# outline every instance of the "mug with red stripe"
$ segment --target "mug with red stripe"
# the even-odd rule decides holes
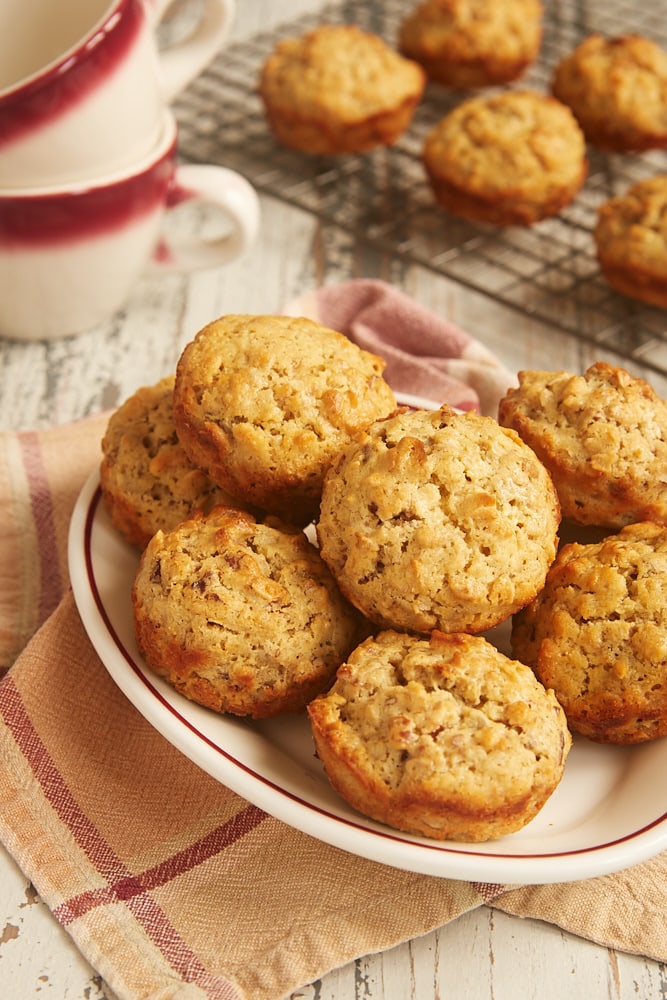
[[[192,8],[198,16],[189,18],[181,34],[174,30],[169,44],[167,28],[175,0],[3,0],[0,4],[0,188],[72,183],[131,165],[154,148],[162,130],[162,111],[219,53],[227,39],[234,13],[234,0],[205,0]]]
[[[224,265],[240,256],[253,242],[259,229],[259,200],[253,187],[237,172],[216,165],[179,163],[177,155],[177,124],[171,110],[162,110],[160,133],[152,149],[131,165],[84,181],[19,188],[0,187],[0,336],[23,340],[54,339],[89,331],[124,307],[140,275],[152,272],[183,272]],[[211,236],[198,235],[202,228],[176,219],[194,208],[212,217],[206,230]]]

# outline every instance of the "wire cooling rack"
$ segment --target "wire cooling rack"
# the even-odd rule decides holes
[[[634,156],[604,155],[591,150],[588,181],[574,202],[557,217],[530,227],[495,229],[463,222],[436,206],[420,160],[424,136],[434,123],[469,93],[435,86],[429,87],[410,128],[395,146],[358,156],[315,157],[281,148],[270,135],[256,90],[261,65],[278,40],[323,23],[356,23],[395,46],[399,25],[415,0],[345,0],[229,48],[183,94],[176,105],[182,156],[192,161],[218,162],[239,171],[259,190],[298,207],[351,233],[357,240],[437,272],[521,312],[657,372],[667,373],[667,312],[615,294],[600,275],[591,234],[599,204],[645,177],[667,172],[667,153],[659,151]],[[553,66],[588,33],[598,29],[609,35],[637,31],[667,47],[667,0],[654,0],[649,6],[632,0],[546,0],[543,46],[538,60],[517,84],[548,92]]]

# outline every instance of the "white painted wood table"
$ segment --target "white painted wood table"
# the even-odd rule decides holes
[[[437,273],[368,246],[279,198],[262,196],[263,221],[260,239],[246,257],[222,269],[190,276],[140,280],[126,309],[101,329],[76,338],[48,343],[20,344],[0,341],[0,428],[5,429],[47,427],[118,405],[141,384],[150,384],[173,369],[181,349],[207,321],[225,312],[274,312],[295,295],[318,284],[358,276],[386,278],[479,337],[510,367],[583,369],[601,354],[577,338],[545,325]],[[531,1000],[604,1000],[647,1000],[667,997],[667,968],[657,962],[610,951],[537,921],[516,919],[483,907],[428,935],[383,953],[358,960],[293,995],[308,1000]],[[112,997],[101,978],[90,968],[5,851],[0,849],[0,997],[4,1000],[27,1000],[33,996],[86,1000]],[[241,39],[320,6],[312,0],[239,0],[233,37]],[[647,375],[661,394],[667,395],[667,382],[662,374]]]

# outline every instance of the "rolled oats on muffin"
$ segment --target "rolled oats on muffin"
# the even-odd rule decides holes
[[[640,181],[632,186],[624,193],[605,201],[599,208],[593,234],[598,262],[605,278],[616,291],[651,305],[667,309],[667,175],[663,174]]]
[[[384,361],[356,345],[343,335],[306,318],[279,316],[226,315],[204,327],[183,351],[177,365],[174,393],[174,419],[181,443],[193,462],[205,470],[211,479],[243,504],[250,504],[299,524],[307,524],[318,511],[323,479],[331,461],[361,428],[396,409],[395,394],[383,377]]]
[[[102,458],[100,466],[100,481],[102,496],[114,526],[130,544],[142,549],[158,529],[168,530],[198,511],[208,513],[214,506],[237,503],[188,458],[177,436],[173,418],[173,395],[174,375],[169,375],[154,385],[139,388],[110,416],[102,442]]]
[[[667,736],[667,527],[650,522],[632,523],[600,542],[588,544],[571,543],[562,547],[539,596],[515,617],[512,633],[513,654],[532,667],[544,685],[553,689],[566,714],[570,729],[601,743],[634,744]]]
[[[630,33],[610,38],[596,32],[591,34],[557,64],[552,83],[552,94],[572,109],[590,144],[609,152],[638,152],[667,146],[667,53],[655,42],[641,35]]]
[[[389,630],[360,644],[339,669],[333,687],[309,703],[308,710],[316,750],[331,784],[344,799],[362,814],[401,830],[431,838],[476,842],[496,839],[519,830],[533,819],[560,783],[571,742],[565,716],[553,693],[544,689],[529,667],[505,656],[481,636],[435,633],[425,639]]]
[[[382,627],[425,633],[435,629],[445,632],[480,632],[508,618],[538,593],[555,554],[560,516],[556,494],[548,473],[533,451],[514,432],[501,428],[493,418],[458,413],[446,405],[435,411],[402,411],[371,426],[335,460],[326,477],[316,531],[322,555],[345,595],[369,620]]]
[[[597,361],[582,376],[566,372],[532,371],[519,372],[519,386],[509,390],[500,402],[498,420],[504,426],[512,427],[535,452],[550,472],[557,491],[563,516],[579,524],[619,528],[634,521],[651,520],[667,524],[667,405],[645,380],[633,376],[624,369]]]
[[[217,712],[262,718],[303,710],[307,702],[330,685],[337,669],[360,638],[360,619],[356,612],[346,603],[316,549],[301,531],[272,523],[257,523],[249,513],[220,507],[209,514],[185,521],[169,532],[157,532],[144,550],[132,589],[133,616],[138,647],[148,666],[187,698]]]
[[[421,64],[430,80],[448,86],[466,88],[474,88],[502,84],[517,79],[537,57],[541,46],[543,5],[539,0],[515,0],[511,4],[501,0],[425,0],[416,5],[401,22],[399,33],[399,51]]]
[[[426,136],[422,153],[424,167],[437,202],[453,214],[469,220],[497,226],[530,225],[561,212],[574,198],[584,183],[588,169],[584,136],[570,109],[549,96],[528,90],[514,90],[491,95],[476,96],[462,102],[440,120]]]
[[[425,86],[425,73],[417,63],[402,56],[376,35],[351,24],[323,24],[300,36],[280,40],[262,66],[258,89],[269,126],[277,140],[287,146],[307,153],[332,155],[365,152],[374,148],[393,144],[408,127]]]

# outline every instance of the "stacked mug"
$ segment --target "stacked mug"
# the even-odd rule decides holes
[[[254,240],[259,226],[258,198],[250,184],[237,173],[217,165],[179,163],[177,125],[169,103],[221,52],[233,19],[233,0],[202,0],[184,34],[166,45],[159,30],[174,0],[4,0],[0,5],[0,336],[24,340],[50,339],[80,333],[111,317],[126,301],[138,276],[152,270],[183,272],[223,264],[239,256]],[[176,237],[167,222],[171,213],[184,204],[206,207],[221,217],[223,235],[211,240]]]

